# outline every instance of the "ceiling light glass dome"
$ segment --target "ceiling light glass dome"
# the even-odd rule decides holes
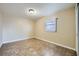
[[[36,15],[37,12],[36,11],[34,8],[28,8],[26,11],[27,16],[28,15],[32,15],[30,16]]]

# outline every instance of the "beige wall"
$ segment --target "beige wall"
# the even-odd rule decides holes
[[[2,39],[3,43],[4,43],[16,41],[25,39],[32,38],[34,35],[34,21],[23,17],[17,17],[7,16],[9,17],[4,16],[3,23],[4,23],[3,26],[3,41]]]
[[[76,30],[75,26],[76,28],[75,20],[76,22],[75,17],[75,8],[68,8],[70,9],[63,10],[58,12],[51,16],[53,17],[57,17],[58,18],[57,23],[57,32],[52,33],[54,32],[46,32],[44,28],[44,23],[47,17],[44,17],[40,19],[36,22],[36,33],[35,33],[37,38],[39,38],[43,40],[45,40],[59,44],[61,44],[61,45],[69,47],[75,49],[76,47],[75,46],[76,42],[75,44],[76,40],[76,33],[75,35],[76,31]]]

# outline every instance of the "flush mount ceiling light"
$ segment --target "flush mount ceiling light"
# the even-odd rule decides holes
[[[25,12],[26,14],[31,16],[36,15],[37,12],[36,11],[34,8],[29,8],[25,10]]]

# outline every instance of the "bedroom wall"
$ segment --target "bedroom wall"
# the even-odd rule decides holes
[[[34,27],[34,21],[23,17],[15,17],[7,16],[9,17],[4,16],[3,24],[4,22],[3,29],[3,43],[6,43],[16,41],[27,39],[32,38],[34,35],[34,31],[33,33],[34,29],[33,31]]]
[[[47,41],[52,42],[65,47],[73,49],[76,49],[76,30],[75,17],[75,8],[73,7],[71,8],[67,8],[69,9],[62,10],[48,17],[56,17],[58,18],[57,23],[57,32],[52,33],[54,32],[46,32],[44,28],[44,23],[47,18],[47,17],[42,17],[41,19],[37,20],[36,25],[36,34],[35,32],[36,38],[40,38],[39,39]]]

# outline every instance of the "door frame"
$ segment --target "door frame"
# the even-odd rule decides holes
[[[79,32],[78,34],[78,7],[77,2],[75,6],[75,10],[76,20],[76,51],[78,56],[79,54],[79,53],[78,49],[79,51],[78,47],[79,49],[78,44],[79,43],[78,40],[79,42],[78,36]]]

